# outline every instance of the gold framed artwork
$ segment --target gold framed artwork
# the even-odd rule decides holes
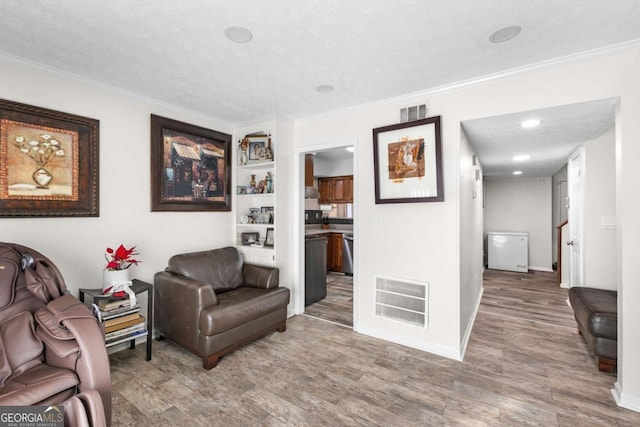
[[[0,217],[99,216],[99,121],[94,119],[6,100],[0,100]]]

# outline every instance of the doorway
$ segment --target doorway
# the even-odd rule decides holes
[[[301,198],[298,218],[300,234],[298,241],[298,272],[299,294],[296,300],[298,313],[317,318],[351,328],[354,328],[357,279],[357,178],[355,147],[353,140],[310,149],[304,149],[299,152],[299,178]],[[317,268],[317,259],[308,260],[314,251],[307,251],[311,239],[317,254],[317,239],[326,239],[326,256],[323,267],[325,292],[319,292],[315,284],[313,288],[308,288],[307,279],[317,284],[317,276],[308,278]],[[307,294],[316,295],[310,301]],[[317,220],[319,214],[321,221]]]

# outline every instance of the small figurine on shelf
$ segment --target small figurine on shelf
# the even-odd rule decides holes
[[[267,172],[267,175],[265,179],[265,185],[266,193],[272,193],[273,188],[272,185],[272,176],[271,172]]]
[[[251,187],[255,188],[256,186],[255,174],[252,174],[251,176],[250,187]]]
[[[242,166],[247,164],[248,160],[248,155],[247,151],[249,146],[249,139],[245,137],[240,142],[241,155],[240,156],[240,165]]]
[[[266,154],[265,152],[266,159],[271,160],[273,159],[273,154],[271,146],[271,136],[269,133],[267,141]]]

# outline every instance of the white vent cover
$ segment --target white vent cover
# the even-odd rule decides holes
[[[406,122],[413,121],[426,118],[427,116],[427,104],[420,104],[418,105],[408,106],[400,108],[400,123]]]
[[[381,317],[390,319],[416,326],[425,327],[428,325],[428,283],[409,281],[398,279],[380,277],[376,277],[376,296],[375,300],[376,308],[376,315]]]

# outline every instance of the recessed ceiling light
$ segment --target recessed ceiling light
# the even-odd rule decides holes
[[[518,155],[513,157],[513,160],[517,162],[526,161],[530,159],[530,156],[528,155]]]
[[[350,152],[354,152],[354,147],[352,146],[348,146],[350,147],[346,147],[345,149]]]
[[[520,123],[521,127],[526,128],[533,128],[539,126],[542,122],[541,120],[537,119],[529,119],[522,122]]]
[[[516,37],[521,31],[521,26],[507,26],[509,27],[502,28],[496,31],[489,36],[489,41],[493,43],[501,43],[512,39]]]
[[[513,175],[521,175],[523,172],[519,170],[515,171],[514,170]]]
[[[316,87],[316,91],[320,93],[330,93],[334,91],[334,87],[332,85],[324,84],[325,85],[320,85]]]
[[[231,41],[238,43],[246,43],[252,40],[253,37],[251,32],[247,29],[239,26],[230,26],[226,27],[224,31],[225,37]]]

